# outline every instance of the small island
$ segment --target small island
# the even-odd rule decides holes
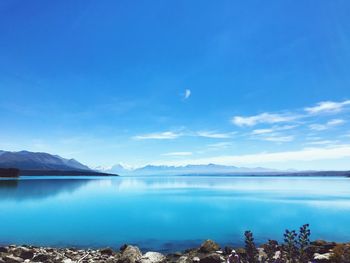
[[[0,178],[15,178],[19,177],[19,169],[13,168],[0,168]]]

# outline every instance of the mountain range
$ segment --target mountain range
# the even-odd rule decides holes
[[[42,152],[33,152],[25,151],[13,152],[0,150],[0,168],[16,168],[20,170],[20,175],[146,175],[144,176],[153,175],[167,176],[170,175],[284,175],[307,176],[328,176],[332,175],[343,176],[350,176],[350,171],[308,171],[286,170],[278,170],[260,167],[250,168],[213,164],[193,165],[177,166],[155,165],[148,165],[134,169],[118,164],[110,168],[97,167],[93,169],[73,159],[66,159],[60,156]]]
[[[96,167],[95,169],[105,172],[121,174],[122,175],[180,175],[201,175],[230,174],[258,174],[271,173],[280,172],[280,171],[272,169],[260,167],[252,168],[241,167],[220,165],[215,164],[193,165],[177,166],[155,165],[147,165],[139,168],[133,169],[122,167],[124,166],[120,164],[118,164],[109,168]]]
[[[20,151],[17,152],[5,151],[0,150],[0,168],[17,168],[20,175],[83,175],[87,176],[92,175],[112,175],[110,174],[104,173],[90,169],[89,167],[79,162],[74,159],[66,159],[60,156],[42,152],[38,152]]]
[[[36,152],[22,151],[16,152],[4,151],[0,151],[0,168],[17,168],[21,170],[81,170],[92,171],[88,166],[84,165],[77,161],[73,159],[66,159],[59,156],[41,152]]]

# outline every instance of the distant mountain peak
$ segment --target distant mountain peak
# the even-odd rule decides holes
[[[240,167],[223,165],[210,163],[208,164],[190,164],[181,166],[177,166],[159,165],[149,164],[139,168],[133,169],[126,169],[123,165],[119,164],[112,166],[109,170],[103,169],[96,169],[103,172],[116,173],[122,175],[175,175],[192,174],[196,174],[200,175],[209,174],[215,175],[220,174],[238,174],[257,173],[276,172],[276,170],[261,167],[253,168]]]

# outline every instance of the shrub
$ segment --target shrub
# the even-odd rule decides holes
[[[245,234],[245,242],[246,258],[248,263],[257,263],[258,261],[258,251],[256,247],[254,242],[253,233],[250,231],[245,231],[244,236]]]
[[[298,239],[297,244],[298,242],[299,255],[299,259],[300,263],[308,263],[310,259],[308,254],[306,250],[310,243],[310,236],[311,232],[309,228],[309,224],[304,224],[304,225],[300,227],[299,233],[298,235]]]
[[[295,230],[289,231],[290,230],[286,230],[284,235],[284,239],[283,250],[284,258],[289,262],[293,263],[297,262],[296,260],[298,257],[298,253],[297,242],[296,240],[297,234]]]

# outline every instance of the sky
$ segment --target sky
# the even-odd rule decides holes
[[[92,167],[100,166],[107,167],[119,163],[134,167],[150,164],[177,165],[213,163],[249,167],[261,166],[279,169],[350,169],[350,17],[350,2],[346,0],[325,0],[217,1],[159,0],[135,1],[125,0],[115,1],[69,0],[49,1],[1,0],[0,6],[0,149],[12,151],[25,150],[58,154],[66,158],[74,158]]]

